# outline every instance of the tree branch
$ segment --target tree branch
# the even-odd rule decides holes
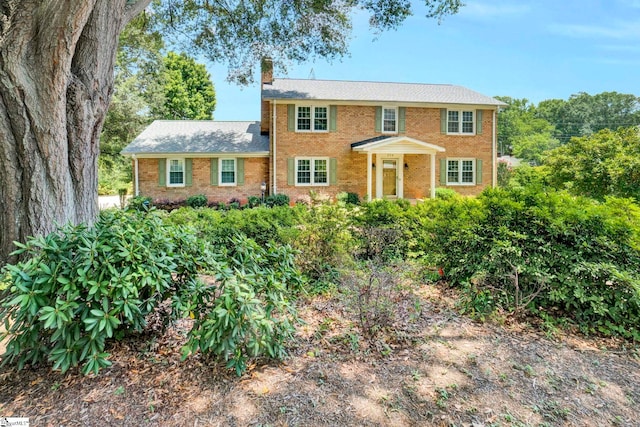
[[[122,25],[122,29],[136,16],[140,13],[150,4],[152,0],[127,0],[125,8],[123,20]]]

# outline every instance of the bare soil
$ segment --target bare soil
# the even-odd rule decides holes
[[[249,372],[240,378],[217,363],[198,356],[180,362],[180,348],[190,325],[182,323],[159,335],[140,337],[117,343],[110,349],[113,365],[96,376],[83,376],[76,371],[61,374],[44,367],[30,368],[17,372],[8,366],[0,369],[0,417],[29,417],[32,426],[170,425],[175,426],[553,426],[640,426],[640,373],[637,349],[631,344],[613,340],[593,339],[567,333],[551,338],[522,322],[479,324],[454,312],[449,291],[437,286],[424,286],[419,292],[423,310],[411,319],[405,318],[374,343],[362,339],[352,311],[345,308],[338,298],[317,297],[299,303],[303,321],[287,361],[251,365]]]

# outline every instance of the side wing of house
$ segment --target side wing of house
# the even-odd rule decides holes
[[[174,200],[185,199],[193,195],[204,194],[210,202],[228,202],[232,199],[238,199],[244,204],[249,196],[259,196],[263,185],[268,181],[268,137],[260,134],[260,122],[172,121],[155,121],[128,146],[123,150],[122,154],[132,156],[134,189],[136,195],[148,196],[156,200]]]

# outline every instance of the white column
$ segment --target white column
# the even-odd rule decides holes
[[[373,200],[372,189],[371,180],[372,182],[372,156],[371,152],[367,152],[367,194],[369,198],[369,201]]]
[[[430,157],[431,162],[430,171],[430,196],[433,200],[436,196],[436,180],[435,176],[436,162],[436,154],[431,152]]]

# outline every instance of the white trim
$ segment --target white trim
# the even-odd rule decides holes
[[[273,179],[272,194],[277,194],[277,176],[276,169],[277,171],[277,166],[276,144],[277,134],[276,129],[277,119],[276,121],[277,116],[277,112],[276,107],[277,100],[273,99],[273,112],[272,116],[273,124],[271,132],[272,139],[273,145],[273,160],[272,158],[273,166]]]
[[[134,153],[132,157],[134,161],[134,194],[136,197],[139,196],[139,168],[138,159]]]
[[[402,136],[395,136],[368,143],[354,148],[351,150],[358,152],[362,152],[381,153],[385,152],[392,153],[392,146],[404,142],[414,146],[413,148],[403,147],[401,154],[427,154],[441,152],[445,152],[444,148],[437,145],[421,141],[413,138]]]
[[[492,131],[492,187],[496,188],[497,184],[497,148],[496,125],[496,110],[493,110]]]
[[[329,99],[317,100],[286,98],[281,98],[265,97],[264,100],[272,101],[279,100],[287,104],[291,104],[302,105],[316,103],[319,101],[330,105],[351,106],[381,106],[381,103],[398,102],[400,106],[407,107],[432,108],[437,109],[447,108],[452,109],[463,109],[467,110],[474,109],[494,109],[497,107],[505,107],[508,105],[503,103],[497,104],[454,103],[409,101],[396,101],[374,100],[341,100]]]
[[[302,187],[309,186],[317,187],[320,186],[329,186],[330,178],[330,161],[329,157],[295,157],[294,160],[294,185]],[[308,160],[310,165],[309,169],[310,177],[310,183],[298,183],[298,166],[300,160]],[[319,160],[325,161],[326,165],[326,183],[316,183],[314,179],[315,169],[315,162]]]
[[[296,103],[294,109],[295,107],[295,132],[300,133],[325,133],[329,132],[330,123],[330,107],[328,104],[324,104]],[[310,110],[310,129],[298,129],[299,119],[299,107],[308,107]],[[324,108],[326,111],[326,129],[315,129],[316,111],[317,108]]]
[[[446,168],[445,173],[447,186],[476,186],[476,172],[477,168],[476,163],[476,158],[463,158],[453,157],[451,158],[446,158],[445,163]],[[462,163],[462,162],[466,161],[472,161],[472,182],[462,182],[462,172],[463,174]],[[449,161],[458,161],[458,182],[449,182],[449,171],[448,167],[449,165]]]
[[[233,186],[237,186],[237,177],[238,173],[237,164],[237,158],[218,158],[218,186],[227,186],[231,187]],[[233,160],[233,165],[234,181],[229,183],[222,183],[222,174],[223,172],[222,167],[223,161],[228,161]]]
[[[476,128],[477,112],[476,110],[462,109],[446,109],[446,125],[447,135],[472,136],[476,136]],[[449,132],[449,112],[458,112],[458,132]],[[464,113],[472,113],[472,132],[462,132],[463,124],[469,122],[464,122],[463,119]]]
[[[399,126],[399,108],[396,106],[386,106],[382,105],[381,108],[381,133],[386,134],[397,134]],[[394,110],[394,118],[395,116],[394,125],[394,130],[390,131],[385,130],[385,110]]]
[[[172,157],[174,158],[166,158],[166,187],[185,187],[186,181],[186,163],[185,158],[178,158]],[[171,175],[171,161],[177,161],[181,164],[182,168],[182,183],[178,183],[172,184],[170,179]]]
[[[130,156],[135,156],[140,159],[174,158],[216,158],[220,157],[233,158],[237,157],[240,158],[269,158],[269,151],[265,152],[246,152],[248,153],[238,152],[219,153],[213,152],[201,153],[179,152],[155,153],[130,153],[124,154]]]

